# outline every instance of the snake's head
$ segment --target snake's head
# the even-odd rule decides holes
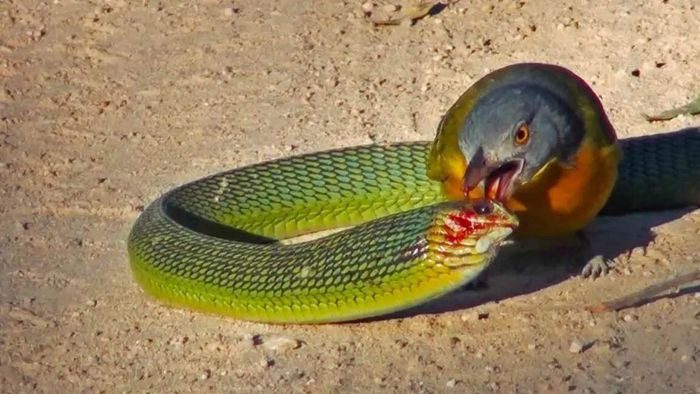
[[[508,238],[519,223],[517,217],[504,208],[500,203],[489,200],[480,200],[469,203],[463,202],[454,202],[449,209],[436,216],[436,222],[429,237],[429,250],[436,254],[436,258],[446,265],[452,267],[462,267],[468,265],[483,264],[488,263],[495,254],[497,247]]]

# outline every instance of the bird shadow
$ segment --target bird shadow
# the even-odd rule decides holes
[[[646,248],[655,238],[653,228],[677,219],[696,208],[695,207],[677,210],[634,214],[612,217],[599,217],[584,230],[590,242],[589,246],[577,251],[571,248],[567,241],[561,242],[553,240],[536,245],[534,249],[524,241],[518,240],[502,249],[492,264],[481,274],[480,278],[486,278],[486,284],[469,287],[453,292],[425,304],[369,321],[398,319],[422,315],[435,315],[467,309],[491,302],[499,302],[506,299],[536,292],[580,275],[584,263],[596,256],[602,255],[608,262],[628,254],[635,248]]]

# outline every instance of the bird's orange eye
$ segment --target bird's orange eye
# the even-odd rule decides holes
[[[514,139],[516,144],[521,145],[523,145],[529,141],[530,136],[530,132],[529,127],[525,124],[521,124],[516,131]]]

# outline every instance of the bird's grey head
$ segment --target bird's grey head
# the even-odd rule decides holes
[[[546,88],[525,83],[497,87],[478,100],[462,126],[459,137],[459,147],[468,163],[468,167],[464,180],[466,190],[471,190],[479,185],[482,179],[487,192],[492,191],[491,197],[502,201],[510,197],[517,186],[528,182],[545,166],[555,158],[567,163],[572,159],[579,147],[585,132],[582,121],[576,111],[559,96]]]

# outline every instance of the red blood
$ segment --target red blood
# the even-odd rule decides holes
[[[456,231],[456,232],[448,228],[447,230],[446,237],[447,240],[450,244],[455,245],[459,244],[465,239],[467,235],[467,231]]]
[[[488,225],[474,220],[478,215],[473,211],[464,209],[458,212],[460,213],[448,215],[450,219],[460,227],[458,229],[454,229],[446,224],[444,225],[447,241],[452,244],[459,244],[468,236],[472,234],[476,231],[484,230]]]

